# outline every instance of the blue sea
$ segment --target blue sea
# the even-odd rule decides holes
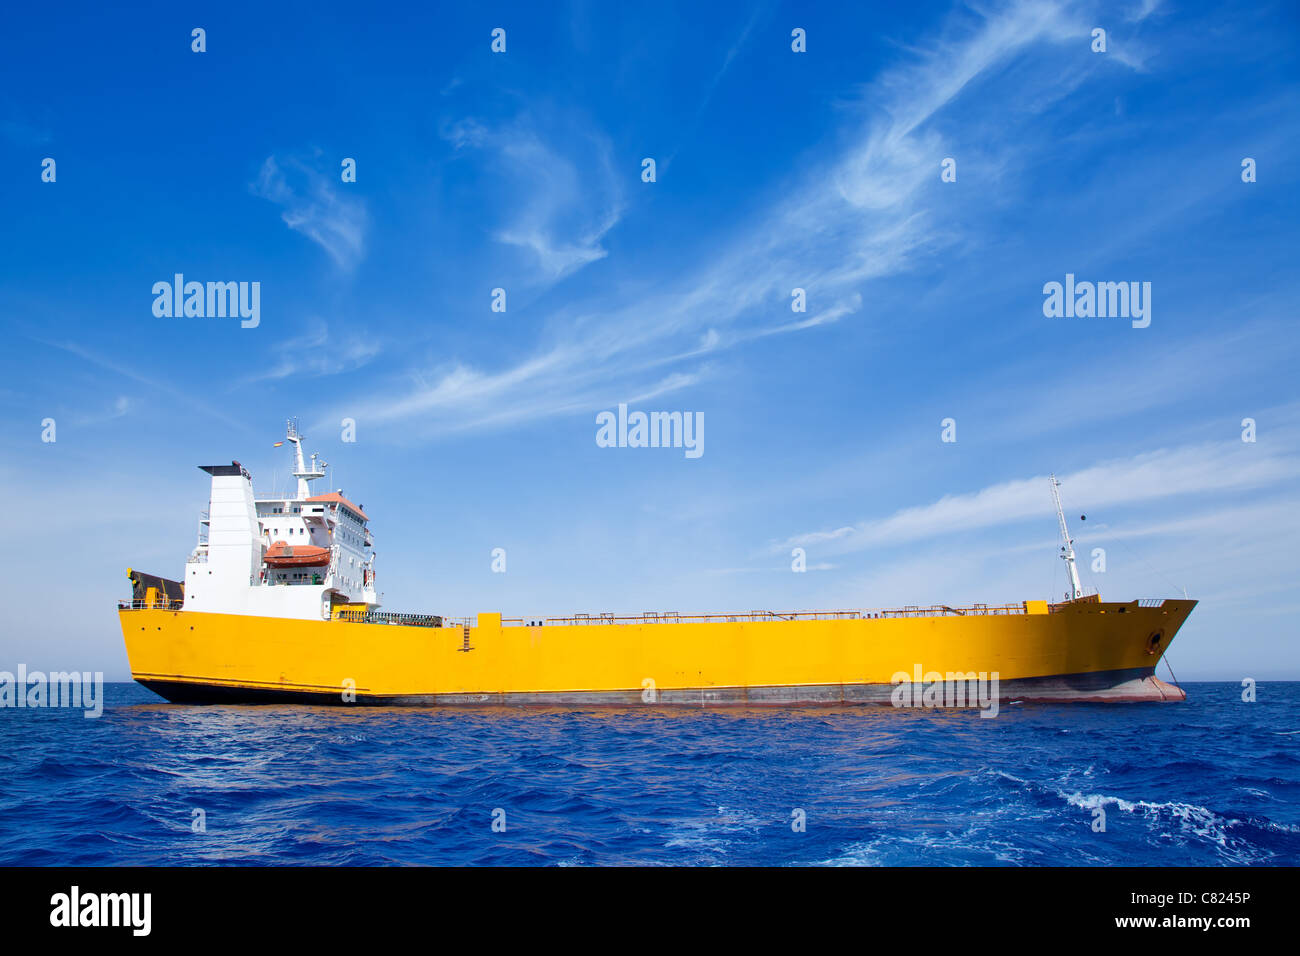
[[[903,711],[885,707],[699,711],[642,710],[398,709],[169,705],[136,684],[107,684],[105,710],[97,720],[74,710],[0,709],[0,865],[306,864],[311,865],[1293,865],[1300,861],[1300,683],[1260,683],[1255,703],[1243,703],[1238,683],[1192,683],[1185,705],[1009,705],[993,720],[971,711]]]

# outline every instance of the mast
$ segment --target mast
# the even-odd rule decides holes
[[[323,469],[325,462],[318,463],[316,454],[311,455],[311,467],[309,471],[306,466],[302,446],[302,437],[299,433],[296,420],[291,419],[287,421],[286,434],[286,440],[294,445],[296,467],[292,475],[298,480],[296,500],[304,500],[311,496],[309,482],[325,476]]]
[[[1049,477],[1051,485],[1063,543],[1061,549],[1061,556],[1065,561],[1067,566],[1072,589],[1070,599],[1078,599],[1082,597],[1083,593],[1076,565],[1072,539],[1069,535],[1059,493],[1059,482],[1052,473]]]

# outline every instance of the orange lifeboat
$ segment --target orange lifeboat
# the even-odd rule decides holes
[[[269,568],[288,568],[321,567],[328,565],[330,560],[330,550],[323,547],[304,545],[292,546],[281,540],[273,543],[266,553],[265,562]]]

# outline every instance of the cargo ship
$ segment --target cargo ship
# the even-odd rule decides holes
[[[292,448],[296,492],[258,498],[248,471],[239,463],[199,466],[212,478],[209,501],[181,581],[128,569],[133,597],[119,603],[119,616],[133,678],[173,703],[300,703],[350,706],[529,705],[781,706],[895,703],[901,680],[992,675],[999,701],[1183,701],[1184,690],[1155,676],[1156,667],[1197,601],[1184,598],[1109,602],[1082,589],[1056,479],[1051,478],[1070,589],[1059,601],[1033,599],[1014,604],[688,614],[669,612],[575,614],[569,617],[507,618],[498,610],[467,618],[382,611],[376,584],[374,543],[366,511],[339,491],[313,493],[312,484],[326,477],[325,463],[304,454],[302,437],[292,420],[281,443]]]

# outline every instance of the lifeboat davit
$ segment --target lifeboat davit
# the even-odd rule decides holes
[[[266,553],[265,562],[268,567],[279,568],[322,567],[330,563],[330,550],[324,547],[305,545],[292,546],[281,540],[273,543]]]

